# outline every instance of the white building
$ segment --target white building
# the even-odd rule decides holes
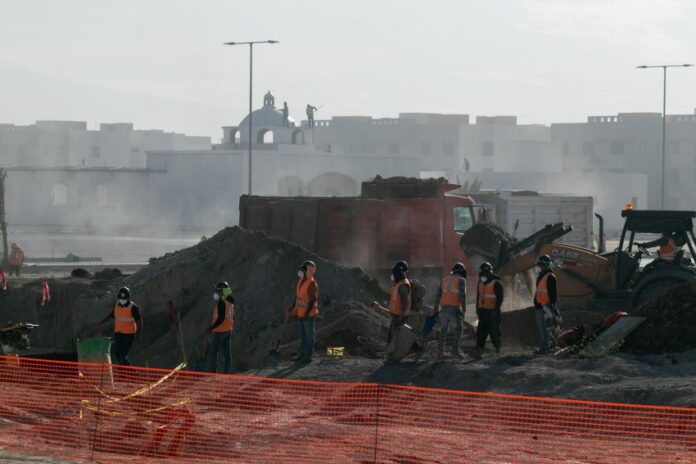
[[[146,151],[161,149],[175,150],[188,149],[206,149],[211,147],[210,137],[198,137],[158,130],[134,130],[132,123],[101,123],[99,130],[88,130],[86,122],[74,121],[37,121],[34,125],[22,126],[7,124],[0,124],[0,166],[77,167],[145,168]]]

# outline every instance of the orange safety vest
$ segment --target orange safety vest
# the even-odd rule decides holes
[[[312,308],[309,308],[309,312],[307,315],[307,306],[309,302],[309,287],[312,282],[316,283],[315,278],[309,279],[298,279],[296,290],[295,305],[293,311],[294,315],[301,318],[306,317],[312,318],[318,316],[318,309],[317,300],[314,301]],[[318,294],[316,296],[318,300]]]
[[[137,325],[133,316],[132,309],[135,304],[131,301],[124,307],[116,304],[114,308],[114,317],[115,321],[114,332],[124,334],[135,334],[137,331]]]
[[[440,306],[447,306],[459,308],[461,304],[459,296],[459,285],[461,277],[454,275],[450,275],[443,278],[441,282],[442,295],[440,301]]]
[[[497,305],[497,298],[495,292],[495,280],[491,280],[490,282],[484,283],[479,281],[478,287],[477,304],[477,308],[491,310],[496,309]]]
[[[233,329],[233,319],[234,305],[230,302],[224,299],[225,308],[224,321],[213,330],[214,333],[222,333],[231,332]],[[215,324],[217,321],[218,313],[218,309],[216,304],[213,310],[212,324]]]
[[[659,251],[659,255],[661,259],[668,260],[673,260],[676,256],[680,249],[676,244],[672,237],[668,237],[668,243],[660,246]]]
[[[14,249],[13,249],[10,256],[9,260],[11,265],[17,266],[21,266],[23,264],[24,258],[24,254],[22,249],[18,247]]]
[[[551,273],[549,272],[540,279],[536,289],[535,298],[536,302],[542,305],[548,305],[550,302],[550,298],[548,292],[548,285],[547,283],[548,277]]]
[[[397,316],[401,315],[401,302],[398,290],[403,285],[407,285],[409,288],[409,294],[407,302],[407,307],[404,316],[408,316],[411,314],[412,306],[412,298],[411,285],[409,280],[405,278],[401,281],[397,283],[391,288],[389,305],[388,308],[392,314]]]

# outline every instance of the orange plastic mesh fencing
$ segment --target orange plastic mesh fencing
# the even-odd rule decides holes
[[[543,463],[580,462],[603,463],[643,463],[696,462],[696,409],[629,405],[370,384],[331,383],[208,374],[92,364],[80,364],[0,356],[0,458],[3,450],[89,462],[136,462],[391,463],[449,463],[458,462]]]

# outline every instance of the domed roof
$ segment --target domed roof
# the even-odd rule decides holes
[[[252,112],[252,121],[253,127],[262,128],[277,128],[284,127],[283,113],[274,107],[269,106],[265,106]],[[239,127],[247,127],[249,123],[248,124],[249,114],[240,122]],[[294,125],[294,120],[292,117],[288,117],[290,127]]]

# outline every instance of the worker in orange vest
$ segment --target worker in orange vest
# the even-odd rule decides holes
[[[407,323],[412,311],[412,292],[411,283],[407,277],[408,269],[408,264],[404,261],[398,261],[392,268],[391,280],[394,284],[390,291],[390,297],[388,307],[383,307],[377,301],[373,302],[373,308],[376,311],[382,310],[387,311],[391,314],[391,318],[387,342],[390,342],[395,328],[399,325]]]
[[[500,331],[501,307],[503,302],[504,292],[502,284],[498,276],[493,273],[493,269],[490,263],[485,262],[480,265],[479,272],[479,280],[477,292],[476,308],[478,319],[476,334],[477,341],[476,346],[478,350],[482,350],[489,335],[497,354],[499,353],[501,344]]]
[[[460,342],[463,330],[463,322],[466,305],[466,280],[467,272],[465,267],[462,263],[458,262],[453,265],[450,274],[442,278],[442,279],[435,298],[433,315],[440,318],[440,331],[438,341],[438,359],[444,359],[444,349],[445,339],[449,330],[449,326],[453,325],[454,337],[452,345],[452,355],[457,358],[463,358],[460,348]]]
[[[549,255],[542,255],[537,260],[536,267],[539,273],[536,283],[536,289],[534,299],[534,304],[536,311],[537,326],[539,335],[540,344],[536,354],[543,354],[549,351],[555,343],[552,334],[556,320],[560,318],[556,305],[557,301],[557,281],[556,276],[553,271],[553,263]]]
[[[124,365],[130,365],[128,355],[137,334],[139,342],[141,340],[143,324],[139,308],[131,299],[131,295],[130,290],[126,287],[122,287],[117,294],[117,300],[112,311],[99,323],[99,331],[101,331],[105,323],[110,319],[114,318],[114,343],[113,347],[115,360],[117,364]]]
[[[313,261],[307,260],[298,268],[295,295],[293,303],[287,310],[288,316],[297,316],[300,341],[300,349],[294,360],[303,364],[307,364],[311,362],[314,350],[315,336],[315,325],[316,319],[319,313],[318,308],[319,285],[314,277],[317,267]]]
[[[669,263],[673,262],[685,243],[683,237],[676,233],[665,233],[660,238],[650,242],[642,243],[636,243],[637,246],[641,248],[650,248],[659,246],[658,259]]]
[[[9,276],[13,276],[13,272],[19,278],[21,266],[23,265],[25,256],[23,251],[14,241],[11,245],[11,251],[9,257]]]
[[[216,303],[213,308],[212,320],[209,329],[213,336],[210,355],[211,359],[211,372],[217,372],[218,358],[218,353],[222,351],[224,362],[222,373],[228,373],[231,366],[231,338],[234,325],[234,302],[231,289],[228,283],[223,281],[215,284],[213,298]]]

